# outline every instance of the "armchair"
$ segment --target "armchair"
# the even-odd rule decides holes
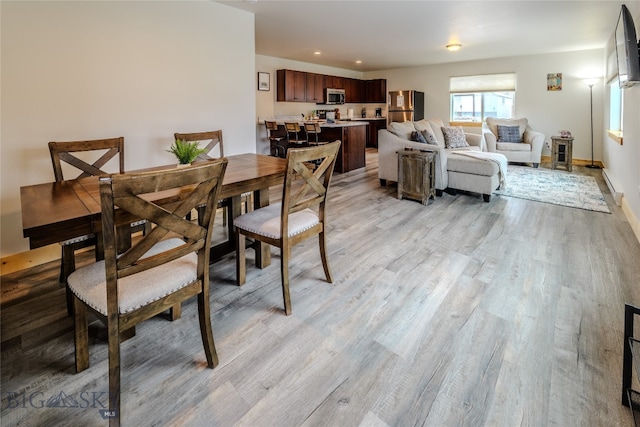
[[[542,132],[533,131],[529,125],[527,118],[513,119],[502,119],[489,117],[482,125],[482,131],[487,147],[487,151],[503,154],[509,162],[518,162],[531,163],[534,168],[538,168],[541,158],[541,153],[544,143],[545,136]],[[514,139],[509,137],[508,133],[509,129],[501,128],[502,132],[499,132],[498,126],[518,126],[518,135],[513,134]]]

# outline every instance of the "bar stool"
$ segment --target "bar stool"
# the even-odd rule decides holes
[[[292,144],[296,145],[300,147],[308,146],[308,142],[307,138],[300,135],[301,129],[297,122],[286,122],[284,123],[287,136],[287,142],[289,147]]]
[[[304,122],[304,128],[307,136],[308,144],[314,146],[323,145],[329,143],[326,141],[320,141],[319,137],[321,130],[320,124],[317,122]]]
[[[267,138],[270,142],[270,150],[271,156],[283,158],[286,158],[286,147],[285,147],[279,143],[287,138],[286,136],[278,135],[277,136],[278,126],[276,121],[265,121],[265,125],[267,133]]]
[[[305,133],[306,133],[309,146],[317,146],[324,145],[328,143],[328,141],[321,141],[320,136],[321,128],[319,122],[305,122],[304,125]],[[317,168],[322,162],[322,159],[317,159],[311,162],[313,169]]]

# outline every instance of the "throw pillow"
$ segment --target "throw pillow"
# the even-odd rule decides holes
[[[441,129],[443,133],[445,141],[445,148],[453,148],[468,147],[469,145],[466,141],[463,129],[459,126],[451,127],[444,127],[444,125]]]
[[[427,141],[421,132],[415,131],[413,131],[411,135],[411,140],[415,142],[424,143],[425,143],[426,145]]]
[[[522,142],[520,137],[519,126],[515,126],[497,125],[498,135],[498,142],[508,142],[517,143]]]
[[[519,126],[520,134],[520,138],[522,139],[524,133],[528,126],[528,120],[525,118],[520,118],[504,119],[489,117],[486,119],[486,123],[489,128],[496,138],[498,137],[497,125],[514,126],[516,125]]]
[[[437,140],[434,134],[428,130],[424,129],[426,130],[424,130],[420,132],[424,137],[426,141],[427,144],[433,145],[437,145]]]

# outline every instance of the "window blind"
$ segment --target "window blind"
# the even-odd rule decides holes
[[[515,91],[516,87],[516,73],[501,73],[499,74],[491,74],[466,76],[450,77],[450,93],[466,93],[489,92]]]

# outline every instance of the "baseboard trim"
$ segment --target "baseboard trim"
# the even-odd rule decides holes
[[[618,190],[621,187],[617,183],[614,177],[607,168],[602,168],[602,175],[617,206],[621,206],[622,197],[624,196],[624,193]]]
[[[621,206],[624,214],[628,221],[633,231],[638,242],[640,243],[640,219],[636,217],[634,213],[630,207],[624,196],[622,196],[622,202]]]
[[[571,164],[577,166],[584,166],[589,165],[591,164],[591,160],[583,159],[579,159],[573,158]],[[550,163],[551,163],[551,156],[541,156],[541,162]],[[595,159],[593,163],[603,169],[604,165],[601,161],[596,160]]]
[[[0,275],[3,275],[30,268],[60,259],[61,253],[60,245],[56,244],[51,245],[21,253],[12,255],[1,259]]]

